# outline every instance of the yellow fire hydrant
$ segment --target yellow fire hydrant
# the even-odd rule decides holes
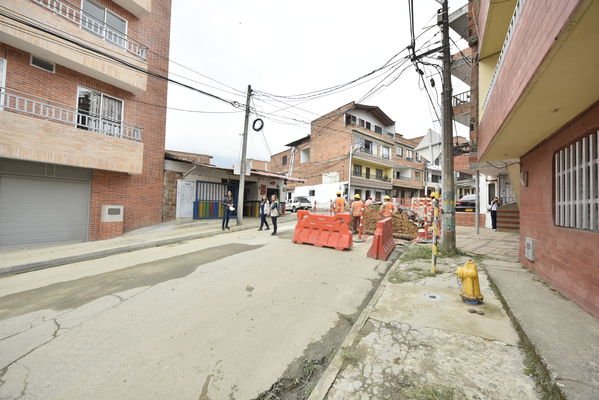
[[[476,265],[472,260],[468,260],[463,267],[458,267],[455,272],[462,287],[461,296],[464,302],[471,304],[479,304],[483,302],[483,296],[480,291],[478,273]]]

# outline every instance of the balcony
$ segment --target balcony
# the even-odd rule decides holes
[[[5,0],[6,7],[16,14],[27,16],[24,24],[0,15],[0,41],[86,75],[133,93],[145,91],[147,84],[147,75],[144,71],[147,67],[147,47],[139,43],[86,14],[78,8],[63,0]],[[36,26],[44,26],[45,32],[27,25],[30,19]],[[76,45],[71,40],[90,48],[90,49]],[[114,60],[122,60],[122,63]]]
[[[374,174],[367,174],[358,172],[354,170],[352,173],[351,181],[352,185],[365,186],[363,187],[386,189],[391,189],[392,187],[391,179],[387,176],[378,175]]]
[[[469,36],[468,27],[468,5],[465,5],[457,10],[449,14],[448,18],[450,28],[460,35],[464,40],[468,40]]]
[[[6,88],[0,88],[0,157],[10,158],[137,174],[142,172],[143,162],[143,144],[141,143],[142,127],[135,125],[107,120],[100,117],[80,112],[74,107]]]
[[[470,91],[464,91],[466,92],[459,93],[453,96],[452,97],[453,116],[454,120],[468,127],[469,127],[470,123]]]
[[[471,71],[472,59],[471,52],[471,48],[468,47],[455,54],[452,55],[451,60],[451,74],[469,86],[471,85],[470,77]]]
[[[413,178],[406,177],[404,178],[394,178],[392,182],[393,186],[400,187],[405,187],[409,188],[420,189],[424,188],[424,182],[421,180],[417,180]]]
[[[140,18],[147,14],[151,12],[151,4],[152,0],[112,0],[133,14],[137,17]]]
[[[361,160],[387,167],[393,167],[394,163],[391,159],[391,153],[388,158],[387,158],[374,154],[373,153],[372,149],[361,148],[354,152],[353,158],[357,160]],[[393,151],[393,147],[391,147],[389,151]]]

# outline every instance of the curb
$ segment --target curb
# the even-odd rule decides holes
[[[368,303],[364,308],[343,341],[329,364],[319,379],[307,400],[324,400],[341,369],[343,364],[342,350],[351,346],[356,339],[360,331],[365,324],[386,287],[386,283],[391,272],[393,264],[395,264],[403,252],[397,251],[397,245],[387,262],[387,269],[378,287]],[[404,248],[410,247],[406,245]]]
[[[179,243],[185,241],[197,239],[229,233],[238,231],[242,231],[258,227],[258,224],[252,225],[234,226],[228,231],[217,230],[209,231],[172,238],[160,239],[146,242],[127,245],[76,255],[48,260],[4,267],[0,267],[0,277],[49,268],[78,262],[91,260],[124,253]],[[293,219],[290,221],[280,221],[281,224],[294,221]]]

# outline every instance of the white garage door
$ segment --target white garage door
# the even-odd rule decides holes
[[[89,181],[65,180],[48,178],[24,177],[9,175],[0,175],[0,246],[12,246],[16,245],[87,240],[89,200],[90,190]]]

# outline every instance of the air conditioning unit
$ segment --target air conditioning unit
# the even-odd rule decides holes
[[[535,249],[534,251],[535,245],[535,240],[531,238],[527,237],[525,239],[525,256],[528,260],[533,261],[535,260]]]
[[[123,216],[124,206],[120,205],[103,205],[101,211],[101,222],[123,222]]]

